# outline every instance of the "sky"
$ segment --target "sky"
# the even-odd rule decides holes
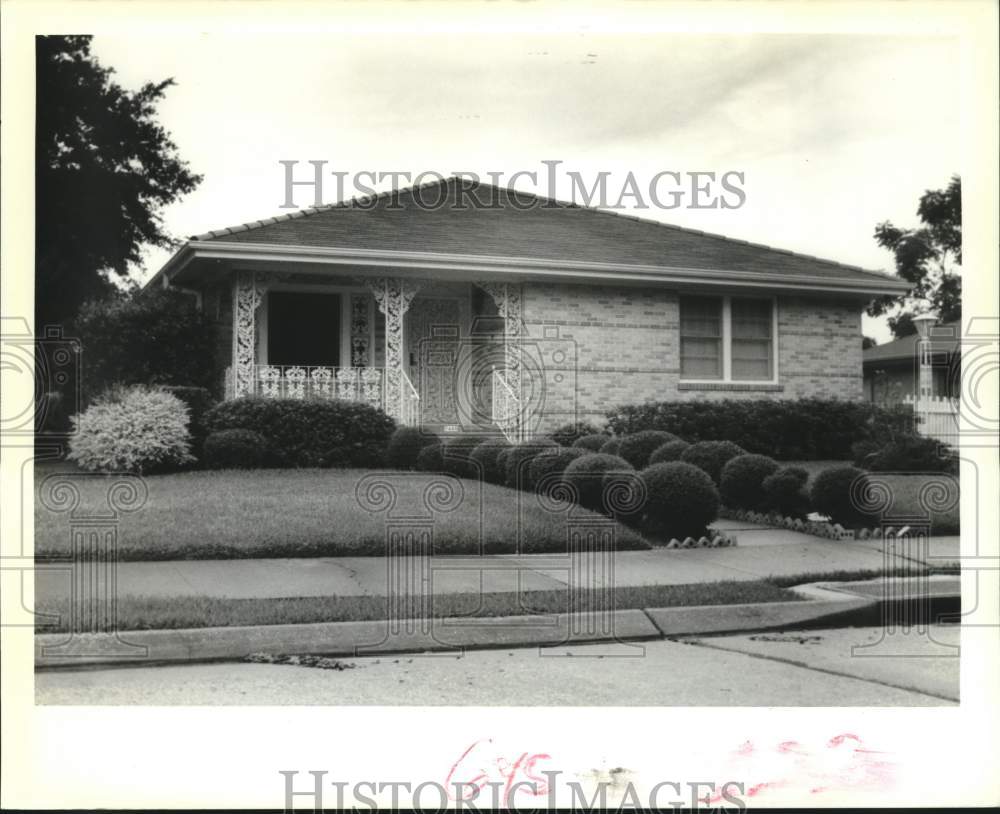
[[[563,34],[485,33],[394,35],[360,33],[346,37],[303,34],[95,37],[92,50],[126,88],[172,76],[176,82],[160,106],[160,118],[191,168],[205,177],[198,189],[164,211],[166,230],[179,238],[284,213],[284,160],[299,161],[300,178],[311,178],[308,160],[323,160],[328,171],[437,173],[537,171],[544,179],[544,160],[562,161],[555,197],[570,198],[568,170],[591,182],[602,171],[610,172],[608,187],[617,193],[630,170],[643,186],[658,172],[743,172],[744,205],[734,209],[643,209],[632,214],[875,269],[893,270],[892,256],[873,242],[874,225],[884,220],[914,226],[919,196],[927,189],[943,188],[959,167],[959,123],[948,103],[958,85],[959,55],[955,39],[872,35],[785,35],[605,34],[574,30]],[[171,254],[154,249],[135,276],[147,280]],[[882,341],[890,337],[884,321],[865,318],[864,331]],[[325,203],[337,201],[332,174],[324,185]],[[303,207],[313,204],[312,193],[302,189],[295,199]]]

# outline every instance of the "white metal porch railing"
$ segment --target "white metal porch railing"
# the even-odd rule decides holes
[[[518,443],[524,439],[524,430],[522,422],[522,406],[518,395],[510,385],[507,378],[506,371],[494,368],[492,376],[492,421],[511,443]]]
[[[386,369],[373,367],[348,367],[255,365],[252,386],[252,395],[260,397],[301,399],[314,398],[363,402],[383,410],[404,425],[413,426],[419,424],[419,395],[405,372],[400,371],[398,404],[390,405]],[[232,398],[234,394],[231,367],[225,370],[226,398]]]
[[[908,395],[902,400],[913,408],[918,433],[924,436],[933,438],[955,448],[959,447],[960,414],[958,400],[946,397],[922,397],[915,399],[913,395]]]

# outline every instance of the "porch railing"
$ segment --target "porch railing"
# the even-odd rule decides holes
[[[522,407],[519,397],[508,381],[506,370],[493,369],[492,380],[492,420],[510,443],[518,443],[523,440]]]
[[[946,397],[921,397],[916,399],[911,395],[907,395],[903,401],[913,407],[917,431],[920,435],[933,438],[955,448],[959,447],[960,414],[958,400]]]
[[[419,424],[419,395],[405,372],[400,371],[400,391],[398,409],[387,403],[386,372],[384,368],[368,367],[341,367],[278,365],[254,365],[252,394],[259,397],[274,398],[309,399],[313,398],[363,402],[383,410],[398,419],[401,424],[412,426]],[[233,397],[231,368],[226,368],[226,397]]]

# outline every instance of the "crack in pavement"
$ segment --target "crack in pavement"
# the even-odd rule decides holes
[[[753,658],[777,662],[815,672],[851,679],[889,688],[911,692],[960,705],[960,699],[928,691],[927,690],[868,677],[861,676],[828,668],[808,664],[797,660],[779,656],[747,652],[741,649],[706,643],[704,640],[691,637],[687,637],[684,643],[724,652],[737,653]]]

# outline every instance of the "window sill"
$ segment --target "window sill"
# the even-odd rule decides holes
[[[681,380],[678,385],[678,389],[682,391],[690,391],[694,390],[709,391],[754,392],[781,392],[785,389],[783,384],[767,382],[736,382],[714,381],[687,381]]]

